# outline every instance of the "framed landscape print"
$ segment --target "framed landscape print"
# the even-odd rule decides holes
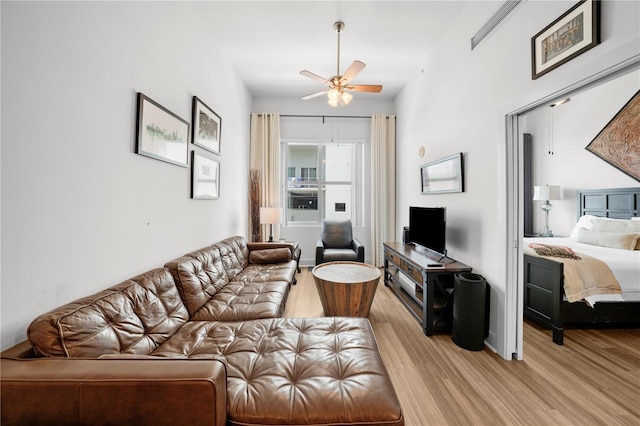
[[[184,167],[188,166],[189,123],[141,93],[138,93],[136,145],[136,153]]]
[[[532,79],[536,79],[541,76],[576,57],[600,43],[600,0],[582,0],[564,14],[550,24],[531,39],[532,69]]]
[[[220,155],[221,131],[221,117],[219,116],[198,98],[194,95],[193,100],[193,135],[192,140],[194,144],[216,154]]]
[[[218,199],[220,186],[220,163],[216,160],[207,156],[200,154],[192,150],[192,186],[191,197],[194,199]]]
[[[461,152],[426,164],[420,166],[421,182],[421,194],[449,193],[464,192],[463,165],[463,156]]]

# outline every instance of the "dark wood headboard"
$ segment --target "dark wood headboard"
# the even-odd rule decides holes
[[[628,219],[632,217],[640,216],[640,187],[622,188],[577,190],[578,204],[578,219],[583,215],[590,215],[622,219]]]

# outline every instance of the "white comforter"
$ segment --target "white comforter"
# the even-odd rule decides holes
[[[525,238],[524,243],[525,253],[530,243],[536,243],[557,246],[565,246],[569,247],[578,254],[580,253],[600,259],[607,264],[613,273],[621,288],[623,294],[613,294],[590,296],[586,298],[587,302],[592,305],[597,302],[602,301],[640,301],[640,250],[634,251],[601,247],[577,242],[569,238]]]

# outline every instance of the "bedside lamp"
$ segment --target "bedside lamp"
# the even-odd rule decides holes
[[[268,242],[273,242],[273,224],[276,224],[280,222],[280,208],[274,207],[260,207],[260,224],[270,224],[270,234]]]
[[[544,201],[541,208],[545,213],[545,225],[544,230],[541,236],[546,237],[551,237],[553,236],[552,232],[549,228],[548,216],[552,206],[549,200],[561,200],[560,186],[544,185],[546,186],[534,186],[534,194],[533,201]]]

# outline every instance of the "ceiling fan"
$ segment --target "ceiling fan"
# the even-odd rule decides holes
[[[326,79],[306,70],[301,71],[300,74],[307,77],[320,82],[328,86],[326,89],[302,97],[303,100],[311,99],[327,93],[329,105],[333,107],[344,106],[348,104],[352,100],[353,96],[349,91],[358,92],[380,93],[382,89],[382,85],[360,85],[350,84],[351,80],[366,66],[362,61],[355,60],[342,76],[340,73],[340,35],[345,26],[343,22],[337,21],[333,26],[337,33],[337,68],[336,75]]]

